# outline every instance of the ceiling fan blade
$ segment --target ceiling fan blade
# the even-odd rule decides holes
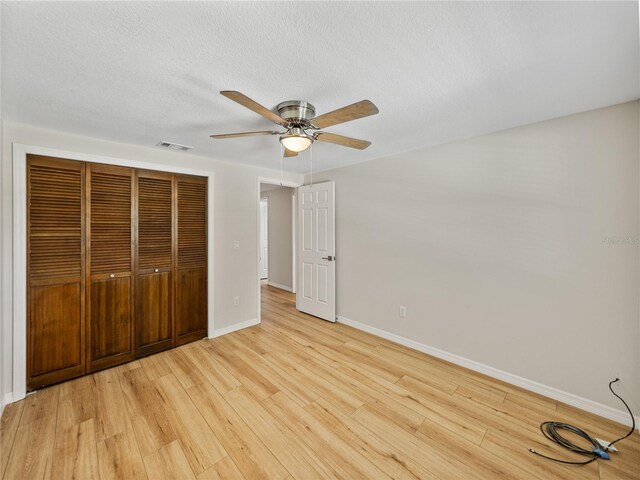
[[[342,123],[377,114],[379,111],[375,104],[368,100],[364,100],[353,104],[316,117],[310,122],[316,127],[320,129]]]
[[[296,152],[289,150],[285,148],[284,151],[284,157],[293,157],[298,155],[298,152]]]
[[[238,133],[222,134],[218,134],[210,135],[211,138],[216,139],[233,138],[249,136],[268,135],[275,135],[280,134],[283,132],[271,131],[255,131],[253,132],[244,132]]]
[[[221,91],[220,94],[238,103],[277,124],[285,126],[287,123],[285,120],[275,113],[251,99],[245,95],[237,91]]]
[[[323,132],[319,132],[315,134],[317,140],[336,144],[348,147],[362,150],[368,147],[372,142],[367,141],[330,133]]]

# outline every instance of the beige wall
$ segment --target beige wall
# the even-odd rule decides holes
[[[280,178],[280,173],[187,154],[106,141],[5,122],[2,132],[4,136],[2,155],[2,290],[1,305],[3,337],[2,351],[3,381],[0,394],[11,392],[12,370],[12,277],[11,260],[13,255],[12,236],[12,162],[11,146],[12,142],[70,151],[214,172],[214,252],[209,252],[209,258],[214,261],[214,318],[215,330],[255,319],[257,314],[257,265],[256,258],[258,234],[258,177]],[[284,174],[284,181],[300,182],[302,176],[291,174]],[[240,306],[233,306],[233,296],[240,296]],[[240,240],[240,249],[233,250],[233,240]]]
[[[314,175],[314,181],[335,180],[337,212],[337,311],[342,316],[618,409],[624,408],[607,390],[607,382],[616,374],[622,379],[619,391],[628,397],[637,414],[640,410],[639,233],[639,137],[638,101],[351,166]],[[408,317],[399,318],[399,304],[407,306]]]
[[[278,286],[283,286],[293,289],[293,264],[292,209],[293,189],[288,187],[281,187],[276,189],[266,191],[261,194],[261,198],[268,198],[268,280],[270,284],[274,283]]]

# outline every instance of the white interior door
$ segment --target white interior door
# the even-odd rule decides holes
[[[264,279],[268,278],[268,203],[265,199],[260,201],[260,278]]]
[[[334,182],[326,182],[309,186],[298,187],[298,267],[296,305],[298,310],[335,323],[335,205]]]

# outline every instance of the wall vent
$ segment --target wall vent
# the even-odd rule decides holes
[[[194,147],[172,142],[165,141],[161,141],[155,146],[162,148],[170,149],[173,150],[184,151],[192,149]]]

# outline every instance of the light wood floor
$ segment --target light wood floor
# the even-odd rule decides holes
[[[7,406],[2,419],[1,466],[5,478],[49,479],[142,478],[257,479],[261,478],[424,479],[590,479],[639,478],[640,446],[638,434],[623,442],[611,461],[599,461],[584,467],[563,466],[529,454],[528,447],[566,458],[569,454],[548,446],[537,427],[542,420],[555,419],[577,424],[601,438],[612,439],[625,431],[625,427],[339,324],[331,324],[296,312],[292,295],[274,288],[263,286],[263,324],[212,340],[204,340],[125,365],[38,391],[23,401]]]

